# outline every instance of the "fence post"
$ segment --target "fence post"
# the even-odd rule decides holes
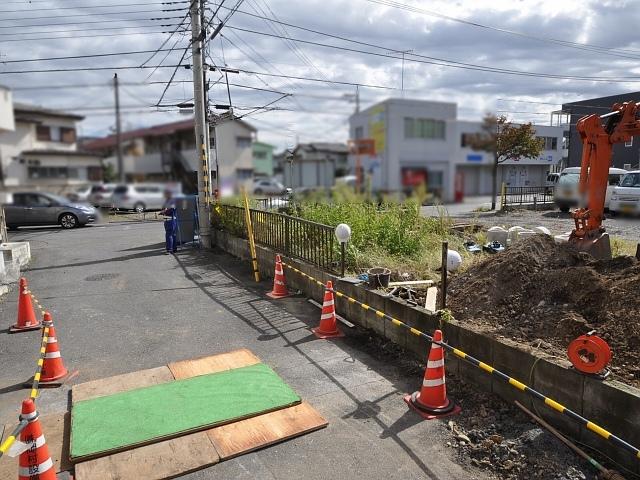
[[[289,257],[291,256],[290,251],[290,217],[287,215],[285,215],[285,223],[284,254]]]
[[[501,209],[504,209],[506,205],[506,183],[504,182],[502,182],[501,189]]]
[[[533,202],[534,210],[537,210],[537,196],[534,196],[533,198]]]

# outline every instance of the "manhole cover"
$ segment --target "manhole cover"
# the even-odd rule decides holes
[[[104,274],[99,274],[91,275],[85,278],[86,281],[101,281],[108,280],[116,278],[120,276],[120,274],[114,273],[102,273]]]

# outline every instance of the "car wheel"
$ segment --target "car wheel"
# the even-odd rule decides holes
[[[134,205],[134,210],[138,213],[142,213],[145,211],[146,207],[144,203],[140,202],[139,202]]]
[[[77,218],[74,214],[70,213],[65,213],[60,216],[59,222],[63,229],[71,229],[77,227],[79,223]]]
[[[618,215],[618,212],[613,210],[611,210],[609,209],[608,213],[610,217],[614,217]]]

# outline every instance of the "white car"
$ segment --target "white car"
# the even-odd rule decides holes
[[[614,188],[609,204],[609,210],[611,214],[619,213],[636,215],[640,214],[640,170],[626,172],[619,185]]]
[[[259,195],[267,194],[268,195],[282,195],[286,193],[286,189],[283,184],[274,179],[268,178],[259,178],[254,180],[253,187],[252,189],[254,194]]]
[[[94,185],[91,189],[91,191],[88,196],[88,200],[90,204],[96,207],[107,208],[112,208],[111,198],[114,190],[117,185],[108,183],[104,184]]]
[[[554,202],[562,212],[569,212],[570,208],[577,207],[582,203],[580,198],[579,187],[580,167],[569,167],[563,169],[554,190]],[[627,170],[613,167],[609,169],[609,178],[605,201],[605,210],[609,208],[609,202],[614,189],[619,183],[623,175],[627,174]]]
[[[143,212],[149,210],[158,210],[162,209],[166,201],[165,197],[166,185],[162,184],[141,183],[139,184],[123,184],[119,185],[114,189],[112,197],[113,208],[120,210],[132,210],[138,212]]]

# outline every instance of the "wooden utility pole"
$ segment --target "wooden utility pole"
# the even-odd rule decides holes
[[[125,180],[125,175],[123,163],[123,156],[121,138],[121,123],[120,112],[119,91],[118,76],[115,72],[114,77],[115,105],[115,117],[116,127],[116,149],[118,173],[118,180],[123,184]]]

